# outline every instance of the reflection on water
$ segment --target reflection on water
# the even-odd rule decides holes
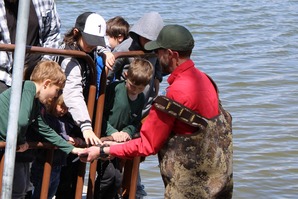
[[[124,2],[119,0],[109,1],[105,0],[101,1],[92,0],[86,1],[70,0],[66,1],[56,0],[57,6],[63,25],[62,29],[63,33],[72,27],[78,14],[84,11],[95,11],[101,14],[106,20],[117,15],[123,16],[132,24],[144,13],[150,11],[159,11],[166,24],[178,23],[187,26],[193,34],[196,42],[192,57],[198,67],[212,76],[219,86],[221,100],[226,109],[232,113],[233,117],[234,149],[234,179],[235,183],[234,198],[296,198],[298,191],[298,168],[297,153],[298,149],[297,118],[298,77],[297,73],[298,53],[298,30],[297,26],[298,16],[298,2],[293,0],[235,1],[231,0],[219,1],[195,0],[152,1],[134,0]],[[160,176],[156,156],[149,156],[141,165],[142,182],[145,186],[148,194],[147,198],[163,198],[163,184]],[[166,78],[162,84],[162,91],[166,86]]]

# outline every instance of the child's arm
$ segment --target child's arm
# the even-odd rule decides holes
[[[97,48],[97,52],[98,56],[100,56],[104,58],[103,60],[105,60],[105,66],[108,67],[109,70],[113,70],[113,66],[115,61],[115,57],[113,53],[111,52],[109,48],[101,47],[101,46]]]
[[[69,153],[74,149],[74,146],[69,143],[65,140],[59,135],[51,128],[45,123],[40,114],[39,114],[36,119],[38,121],[31,124],[34,125],[33,128],[36,128],[36,132],[37,132],[45,139],[49,142],[56,146],[61,150],[68,154]]]
[[[92,129],[92,125],[87,106],[84,97],[82,93],[83,88],[82,81],[82,76],[79,62],[74,59],[66,59],[61,63],[61,67],[64,68],[65,72],[67,78],[65,86],[63,90],[63,95],[65,103],[72,117],[75,122],[81,129],[84,138],[86,143],[93,145],[101,144],[100,140],[94,133]]]
[[[107,52],[109,51],[105,52],[104,51],[105,61],[105,66],[108,67],[109,70],[113,70],[113,66],[115,62],[115,57],[113,53],[111,52]]]
[[[128,58],[122,57],[123,58],[118,58],[116,59],[112,68],[112,70],[109,70],[109,72],[107,76],[107,79],[111,82],[113,82],[115,75],[123,72],[123,67],[128,64],[129,64],[129,62]]]

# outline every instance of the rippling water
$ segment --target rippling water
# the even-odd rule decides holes
[[[297,133],[298,121],[297,117],[298,77],[297,73],[298,55],[298,1],[290,0],[237,1],[227,0],[218,1],[196,0],[149,1],[141,0],[120,1],[92,0],[86,1],[56,0],[58,10],[63,25],[62,30],[63,34],[74,25],[75,19],[83,11],[95,11],[102,15],[106,20],[117,15],[123,16],[132,24],[140,18],[144,12],[159,11],[166,24],[178,23],[187,26],[195,37],[196,44],[192,57],[197,67],[211,75],[218,85],[222,102],[226,109],[230,111],[233,116],[234,150],[234,198],[277,198],[297,198],[298,192],[298,137]],[[145,186],[148,196],[145,198],[163,198],[164,187],[160,177],[156,156],[150,156],[141,165],[142,182]],[[163,81],[162,90],[166,85],[166,80]]]

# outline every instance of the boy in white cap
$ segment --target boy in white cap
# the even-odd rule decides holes
[[[86,103],[89,91],[89,87],[91,83],[92,75],[94,76],[93,71],[86,61],[80,58],[66,57],[59,56],[58,60],[66,76],[66,83],[63,91],[64,101],[72,118],[77,126],[74,130],[73,135],[77,137],[83,136],[87,144],[94,145],[101,143],[98,137],[94,134]],[[75,25],[70,31],[66,33],[61,48],[71,50],[80,50],[90,55],[94,60],[97,46],[105,46],[104,37],[106,33],[106,23],[103,17],[96,13],[92,12],[85,12],[77,17]],[[73,198],[75,191],[71,188],[75,189],[76,177],[72,180],[67,177],[63,178],[63,174],[68,175],[76,176],[77,172],[77,166],[79,162],[71,163],[75,156],[69,156],[68,161],[69,165],[63,168],[61,174],[61,181],[57,192],[61,191],[61,196],[58,192],[55,198],[65,198],[65,194],[69,198]],[[71,183],[74,183],[72,187]]]

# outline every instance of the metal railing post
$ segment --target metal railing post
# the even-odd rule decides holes
[[[23,0],[19,2],[16,31],[16,46],[19,48],[16,48],[14,56],[13,69],[12,80],[13,78],[10,103],[8,121],[7,135],[6,140],[7,144],[6,144],[4,165],[5,165],[2,178],[2,191],[1,198],[5,199],[7,198],[11,198],[12,193],[13,175],[14,177],[15,160],[16,150],[17,136],[18,122],[17,118],[19,117],[19,111],[21,95],[23,74],[25,54],[25,50],[27,37],[28,23],[29,16],[30,0]]]
[[[48,198],[48,192],[50,184],[50,180],[52,168],[53,159],[54,151],[56,149],[49,149],[48,151],[47,149],[47,153],[46,162],[44,164],[44,169],[42,183],[41,189],[40,198]]]

